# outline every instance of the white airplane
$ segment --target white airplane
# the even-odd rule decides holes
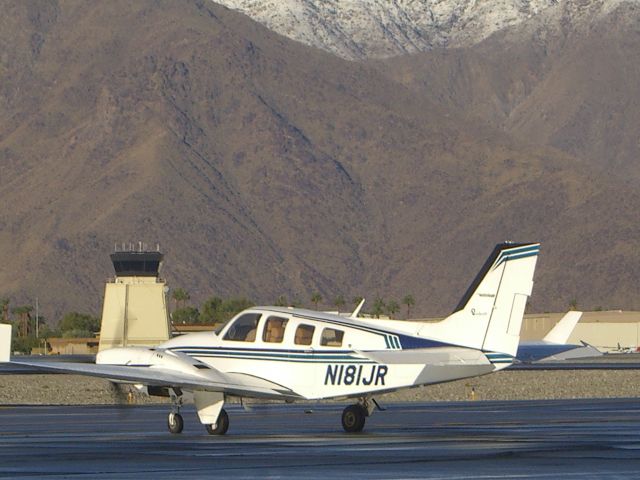
[[[563,317],[547,334],[542,340],[536,341],[524,341],[520,343],[516,356],[517,360],[524,362],[531,362],[542,361],[548,359],[560,359],[562,354],[569,351],[582,348],[583,345],[566,344],[566,343],[583,313],[575,310],[566,313]]]
[[[218,331],[187,334],[173,338],[155,348],[130,347],[109,349],[98,353],[95,364],[81,364],[45,362],[15,362],[45,369],[107,378],[114,382],[133,384],[150,395],[169,396],[173,405],[167,421],[170,432],[179,434],[184,427],[179,408],[187,401],[193,401],[200,421],[210,434],[225,434],[229,425],[229,418],[223,406],[228,397],[247,397],[288,401],[354,397],[358,402],[345,408],[342,415],[342,425],[346,432],[361,432],[367,419],[378,405],[372,396],[405,388],[438,383],[482,375],[501,370],[512,364],[517,351],[524,310],[533,285],[533,277],[539,249],[539,243],[521,244],[506,243],[497,245],[453,313],[441,322],[427,323],[351,318],[301,309],[270,307],[255,307],[241,312]],[[8,361],[10,336],[5,333],[0,346],[0,361]]]

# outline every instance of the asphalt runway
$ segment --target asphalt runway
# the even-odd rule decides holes
[[[340,424],[341,404],[255,406],[249,412],[234,404],[227,407],[232,424],[227,435],[222,437],[209,436],[197,420],[193,409],[183,409],[186,430],[180,435],[171,435],[166,429],[167,406],[103,407],[36,407],[6,406],[0,408],[0,478],[134,478],[138,479],[235,478],[466,479],[640,478],[640,404],[639,400],[611,399],[605,400],[537,401],[395,404],[369,418],[363,434],[343,434]]]

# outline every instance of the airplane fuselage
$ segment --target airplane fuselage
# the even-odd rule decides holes
[[[249,376],[291,391],[293,397],[312,399],[359,396],[485,374],[507,366],[504,361],[494,363],[481,351],[455,346],[410,333],[425,324],[385,321],[383,326],[377,326],[375,320],[352,319],[335,315],[296,309],[262,307],[246,311],[232,320],[217,334],[210,332],[188,334],[176,337],[157,347],[187,355],[225,374],[240,376]],[[366,352],[388,352],[388,358],[381,360]],[[428,362],[436,354],[438,362]],[[462,355],[466,357],[464,362],[460,361]],[[427,352],[428,358],[421,354]]]

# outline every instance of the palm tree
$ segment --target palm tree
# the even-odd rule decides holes
[[[577,299],[573,298],[569,303],[569,306],[570,310],[577,310],[578,306],[578,304]]]
[[[407,317],[408,319],[410,315],[410,311],[411,307],[415,305],[415,300],[413,296],[414,295],[408,294],[403,298],[402,303],[407,306]]]
[[[19,336],[24,337],[28,336],[30,332],[30,313],[34,308],[30,306],[20,306],[12,309],[12,313],[15,315],[18,315],[18,328]]]
[[[390,300],[386,305],[387,311],[388,312],[390,316],[394,316],[400,309],[398,302],[394,300]]]
[[[318,303],[323,300],[320,294],[316,292],[311,297],[311,302],[315,304],[316,311],[317,309],[318,311]]]
[[[184,307],[185,303],[190,299],[189,293],[185,290],[181,288],[176,288],[172,293],[172,297],[175,302],[175,310],[177,310]]]
[[[0,300],[0,313],[3,323],[8,323],[9,321],[9,309],[8,307],[9,303],[9,299],[7,298],[3,298],[1,299]]]
[[[342,295],[338,295],[334,300],[334,304],[337,308],[339,312],[341,308],[345,306],[346,303],[344,298]]]
[[[373,305],[372,314],[376,316],[376,318],[379,318],[382,313],[383,313],[385,308],[385,304],[384,300],[380,297],[377,297],[374,302]]]

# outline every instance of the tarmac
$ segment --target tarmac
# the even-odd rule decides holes
[[[633,478],[640,476],[640,401],[636,399],[584,399],[578,400],[494,401],[419,403],[401,403],[386,405],[388,411],[378,412],[368,419],[363,434],[347,434],[342,431],[340,417],[343,405],[257,405],[246,411],[239,405],[228,405],[231,426],[226,436],[208,436],[192,408],[184,408],[185,430],[180,436],[168,433],[166,425],[167,405],[131,406],[0,406],[0,478],[151,478],[155,479],[198,478],[237,478],[462,479],[535,479],[578,478],[582,479]]]

